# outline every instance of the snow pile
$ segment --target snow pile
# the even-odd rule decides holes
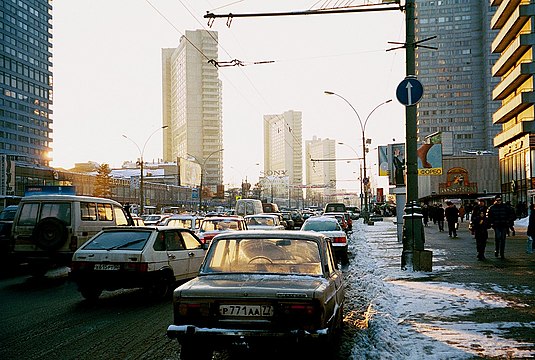
[[[397,242],[396,226],[389,221],[376,222],[374,226],[366,226],[361,223],[354,224],[354,233],[350,242],[350,251],[354,257],[345,271],[347,287],[346,300],[346,333],[345,346],[352,346],[347,357],[353,359],[466,359],[477,357],[533,358],[533,344],[519,343],[503,336],[510,327],[524,326],[535,327],[535,323],[529,324],[512,322],[504,323],[469,322],[456,319],[480,310],[523,305],[509,303],[500,297],[500,293],[518,291],[529,294],[530,289],[498,289],[494,294],[478,290],[475,284],[456,284],[432,281],[430,273],[405,271],[400,270],[402,244]],[[434,274],[442,270],[435,268]]]

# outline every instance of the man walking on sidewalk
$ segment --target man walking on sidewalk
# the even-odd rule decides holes
[[[504,259],[505,241],[507,232],[509,228],[510,222],[513,216],[508,206],[502,202],[502,199],[500,195],[496,195],[494,202],[494,204],[489,207],[487,215],[488,220],[495,233],[495,257],[501,257],[501,259]]]
[[[445,210],[445,216],[448,226],[449,237],[452,238],[457,238],[457,227],[459,215],[459,212],[456,206],[450,201],[449,201],[445,203],[447,206]]]

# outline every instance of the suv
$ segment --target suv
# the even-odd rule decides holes
[[[44,275],[50,265],[69,265],[73,254],[77,249],[105,226],[132,225],[132,220],[119,203],[109,199],[69,195],[34,195],[22,198],[13,222],[12,233],[14,244],[14,254],[20,261],[29,263],[34,276]]]
[[[9,205],[0,212],[0,260],[5,260],[3,259],[9,258],[9,255],[12,250],[13,244],[11,240],[11,231],[13,222],[18,206],[16,205]]]
[[[104,229],[92,238],[74,253],[71,266],[71,278],[76,282],[83,297],[89,300],[96,300],[104,290],[113,290],[125,288],[144,288],[155,297],[164,297],[172,292],[177,281],[191,279],[197,275],[201,263],[204,257],[206,248],[190,230],[181,228],[162,226],[146,226],[144,227],[112,227]]]

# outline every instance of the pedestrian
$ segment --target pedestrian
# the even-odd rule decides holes
[[[450,201],[449,201],[445,203],[447,206],[444,211],[445,213],[445,217],[448,225],[448,229],[449,237],[452,238],[457,238],[457,230],[459,215],[459,211],[455,205]]]
[[[486,244],[488,237],[488,233],[489,223],[486,214],[486,207],[478,207],[479,211],[478,212],[474,211],[472,214],[472,218],[471,223],[472,231],[475,236],[476,241],[477,259],[480,261],[486,260],[485,255],[484,257],[485,252]]]
[[[510,211],[510,207],[503,203],[500,195],[496,195],[494,200],[494,204],[489,207],[487,214],[487,216],[489,223],[494,230],[495,234],[495,257],[501,257],[501,259],[504,259],[505,243],[506,235],[509,228],[511,219],[513,216]]]
[[[531,204],[529,208],[530,211],[529,215],[529,219],[527,231],[527,238],[526,253],[531,254],[533,253],[534,248],[535,230],[535,205]]]
[[[429,206],[426,204],[424,204],[422,208],[423,222],[424,226],[426,227],[428,226],[429,216]]]
[[[458,210],[460,221],[462,222],[464,221],[465,211],[465,207],[462,205],[461,204]]]
[[[436,207],[435,217],[437,224],[438,222],[439,231],[442,232],[444,231],[444,225],[445,211],[441,204],[438,204],[437,209]]]

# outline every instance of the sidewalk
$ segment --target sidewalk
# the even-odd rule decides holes
[[[368,320],[368,327],[359,335],[366,338],[353,346],[353,359],[462,359],[495,358],[520,359],[535,358],[535,255],[525,254],[525,229],[517,231],[516,237],[507,237],[505,260],[494,258],[494,234],[490,229],[485,261],[477,261],[475,241],[469,232],[467,222],[460,223],[457,239],[450,239],[447,232],[439,232],[437,226],[432,224],[425,228],[425,249],[433,251],[433,272],[404,271],[400,269],[402,246],[397,240],[396,226],[389,217],[382,222],[375,222],[373,227],[357,222],[350,244],[350,250],[353,256],[348,269],[348,308],[363,310],[363,301],[369,305],[364,315]]]

